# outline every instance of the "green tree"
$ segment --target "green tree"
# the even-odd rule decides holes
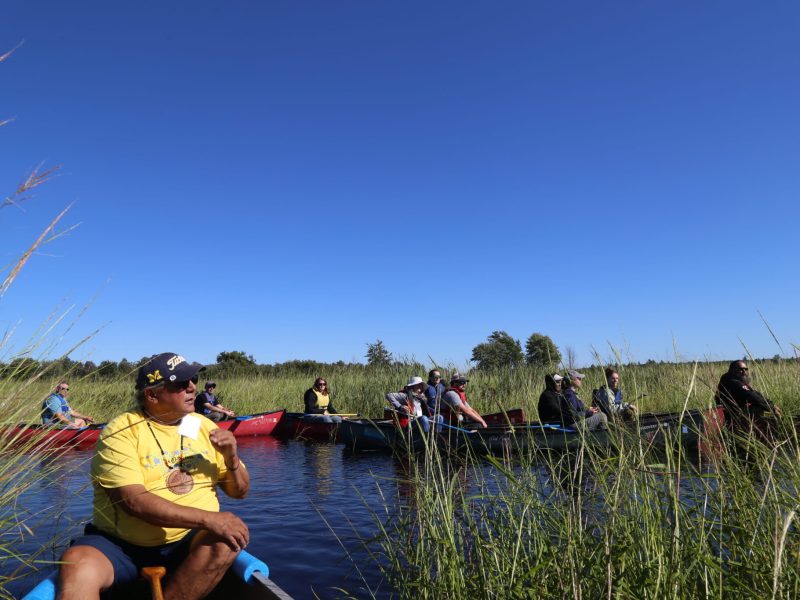
[[[560,363],[562,359],[560,351],[549,336],[539,333],[533,333],[526,342],[526,360],[527,364],[535,366],[544,366],[551,368]]]
[[[391,364],[392,360],[392,355],[386,348],[383,342],[379,338],[376,342],[367,344],[368,349],[366,355],[368,366],[387,366]]]
[[[520,342],[512,337],[504,331],[494,331],[487,339],[487,341],[477,345],[472,352],[472,360],[476,362],[479,369],[486,370],[508,367],[515,367],[523,363],[523,355]]]
[[[258,366],[254,358],[242,351],[225,351],[219,353],[216,358],[217,364],[215,371],[218,373],[222,372],[228,374],[235,373],[239,374],[252,373],[257,370]]]

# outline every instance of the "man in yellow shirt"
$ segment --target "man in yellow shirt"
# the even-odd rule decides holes
[[[238,554],[249,542],[248,527],[231,512],[220,512],[216,489],[217,485],[230,497],[244,498],[249,489],[249,475],[237,452],[237,443],[232,433],[218,428],[212,421],[194,413],[194,401],[199,368],[173,352],[153,356],[138,372],[136,386],[137,409],[116,417],[103,429],[91,466],[94,494],[93,521],[62,557],[59,597],[63,599],[98,598],[101,591],[136,578],[141,567],[163,565],[169,570],[165,598],[202,598],[214,588]]]

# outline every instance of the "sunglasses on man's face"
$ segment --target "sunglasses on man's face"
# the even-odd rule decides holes
[[[186,390],[189,386],[190,383],[197,385],[198,381],[198,376],[195,376],[188,380],[171,382],[165,382],[164,386],[167,391],[175,393]]]

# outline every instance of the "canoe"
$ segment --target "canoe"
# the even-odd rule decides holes
[[[20,446],[27,444],[37,448],[61,448],[90,449],[94,447],[106,423],[92,425],[82,429],[58,429],[42,425],[16,425],[8,426],[0,430],[0,438],[8,443]],[[286,410],[282,410],[241,417],[218,423],[219,427],[231,431],[236,437],[259,436],[270,435]]]
[[[693,451],[697,450],[699,441],[705,426],[704,411],[692,410],[683,413],[646,413],[639,416],[635,423],[611,425],[610,430],[585,432],[558,424],[531,422],[521,426],[507,427],[493,427],[476,429],[469,434],[462,436],[474,450],[479,452],[506,453],[531,449],[542,450],[561,450],[584,445],[589,445],[595,447],[628,445],[642,443],[649,447],[664,448],[671,442],[680,439],[682,446]]]
[[[641,415],[635,424],[614,426],[608,431],[583,432],[556,424],[530,422],[519,425],[491,425],[487,428],[479,428],[471,424],[461,427],[446,425],[441,433],[434,436],[432,443],[416,426],[400,428],[391,420],[374,421],[367,419],[360,419],[343,422],[339,429],[339,440],[353,451],[421,451],[433,443],[440,447],[456,450],[467,447],[479,453],[506,453],[530,449],[549,450],[562,450],[586,444],[595,447],[618,445],[623,442],[643,442],[649,446],[664,448],[670,440],[680,438],[684,447],[695,450],[704,427],[704,411],[692,410],[685,413],[650,413]]]
[[[217,424],[220,428],[229,430],[233,433],[235,437],[260,436],[265,436],[270,435],[285,415],[286,411],[284,408],[280,410],[271,412],[245,416],[237,416],[235,419],[217,422]]]
[[[413,425],[409,427],[398,427],[394,420],[348,419],[342,422],[339,426],[337,434],[338,441],[343,444],[349,449],[356,452],[369,451],[421,451],[425,446],[426,436],[422,435],[421,429]]]
[[[22,424],[7,426],[0,430],[0,437],[4,442],[18,446],[28,445],[32,447],[43,448],[67,448],[72,447],[78,449],[92,448],[96,443],[105,424],[96,424],[80,429],[59,429],[43,425],[26,425]]]
[[[317,420],[307,419],[304,413],[298,412],[286,412],[272,433],[273,436],[282,438],[315,440],[329,442],[335,442],[337,437],[338,424],[321,422]]]
[[[238,600],[293,600],[290,596],[269,578],[269,569],[266,564],[246,551],[242,550],[233,565],[220,582],[207,598],[222,600],[234,598]],[[113,589],[104,593],[102,597],[118,600],[150,598],[149,585],[143,580],[139,580],[123,589]],[[21,600],[55,600],[57,593],[57,573],[54,572],[25,595]]]

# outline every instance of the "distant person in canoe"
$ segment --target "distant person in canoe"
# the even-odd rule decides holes
[[[401,426],[408,419],[416,419],[425,433],[430,431],[431,418],[428,416],[429,411],[425,394],[426,383],[418,376],[411,376],[401,392],[389,392],[384,396],[390,405],[392,410],[401,417]],[[435,415],[434,418],[439,422],[443,421],[442,415]]]
[[[166,566],[169,576],[163,597],[195,599],[205,597],[214,588],[249,540],[248,528],[243,521],[231,512],[220,512],[216,486],[220,487],[229,497],[244,498],[250,489],[248,472],[238,456],[236,440],[231,432],[217,427],[215,423],[194,412],[194,400],[200,367],[173,353],[164,353],[153,357],[139,369],[136,381],[136,408],[115,418],[106,425],[97,444],[90,471],[94,491],[93,520],[61,558],[59,596],[63,600],[98,598],[101,590],[137,579],[141,568],[147,566]]]
[[[219,400],[215,394],[217,384],[213,381],[207,381],[202,392],[195,398],[195,411],[216,422],[234,418],[236,413],[220,404]]]
[[[562,396],[561,385],[564,378],[560,374],[545,374],[545,389],[539,397],[538,406],[538,411],[540,422],[545,423],[556,423],[560,424],[562,420],[561,408],[564,401]]]
[[[56,387],[53,392],[43,401],[41,417],[43,424],[70,429],[78,429],[83,428],[95,421],[92,417],[78,412],[71,408],[67,400],[70,388],[67,382],[61,381]]]
[[[326,380],[323,378],[317,378],[311,387],[304,393],[305,418],[328,423],[341,423],[342,417],[338,416],[336,410],[331,402],[330,395]]]
[[[479,413],[472,408],[468,403],[466,395],[466,385],[469,380],[465,377],[458,373],[454,373],[451,377],[449,389],[445,393],[442,398],[442,413],[446,420],[455,423],[463,419],[469,420],[479,424],[484,428],[488,427],[486,423]]]
[[[721,376],[715,395],[715,401],[723,406],[725,412],[726,422],[731,428],[741,431],[750,431],[754,425],[759,426],[764,420],[764,413],[771,412],[778,416],[782,414],[780,408],[750,386],[749,367],[745,361],[739,360],[730,363],[728,371]]]
[[[608,417],[597,407],[591,407],[587,409],[577,394],[582,385],[585,375],[573,370],[569,370],[566,377],[562,383],[563,390],[562,397],[562,424],[566,427],[573,427],[585,429],[589,431],[608,430]]]
[[[598,389],[593,391],[593,400],[592,404],[597,407],[610,419],[620,418],[624,421],[630,421],[634,419],[636,415],[636,407],[631,403],[627,403],[623,401],[623,394],[620,388],[620,377],[618,372],[610,367],[606,367],[605,372],[607,384]]]
[[[440,402],[442,397],[446,391],[446,387],[442,382],[441,371],[434,369],[428,372],[428,378],[425,392],[427,407],[429,412],[428,416],[432,416],[440,413]]]

